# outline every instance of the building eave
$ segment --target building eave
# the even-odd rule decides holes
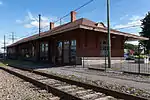
[[[111,29],[110,33],[111,31],[111,34],[120,35],[126,37],[130,40],[135,40],[133,41],[138,40],[149,40],[149,38],[144,37],[132,34],[118,31],[116,30]],[[100,32],[107,33],[107,28],[97,27],[93,27],[85,25],[80,25],[79,27],[83,29],[86,29]]]

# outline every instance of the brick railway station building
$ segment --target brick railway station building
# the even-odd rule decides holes
[[[7,47],[7,52],[8,58],[13,59],[18,59],[34,61],[42,61],[55,64],[63,64],[61,65],[68,64],[73,64],[78,63],[76,64],[81,64],[81,58],[84,57],[104,57],[106,53],[107,35],[107,27],[102,23],[96,23],[87,19],[83,18],[76,20],[76,12],[72,11],[71,14],[71,22],[55,27],[53,22],[50,22],[50,30],[49,30],[45,32],[41,32],[40,35],[38,34],[22,39],[12,44]],[[112,59],[118,57],[124,57],[124,45],[125,41],[132,40],[148,40],[148,38],[143,37],[123,32],[118,31],[113,29],[110,30],[111,36],[111,53]]]

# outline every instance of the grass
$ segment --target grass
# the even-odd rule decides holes
[[[4,60],[6,61],[2,60],[0,62],[0,66],[12,65],[15,66],[27,68],[31,68],[31,65],[34,69],[35,68],[39,66],[44,66],[47,64],[43,63],[35,62],[30,61],[16,60]]]
[[[2,67],[6,67],[6,65],[4,63],[0,62],[0,66]]]

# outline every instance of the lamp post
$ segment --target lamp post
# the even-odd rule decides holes
[[[108,39],[108,68],[111,68],[111,43],[110,30],[110,0],[107,0],[107,25]]]

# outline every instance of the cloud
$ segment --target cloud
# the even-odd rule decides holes
[[[17,21],[15,22],[20,24],[24,22],[20,20],[15,20]]]
[[[36,17],[35,19],[30,11],[27,11],[28,15],[27,17],[31,20],[36,20]]]
[[[24,24],[22,25],[26,28],[38,28],[39,26],[39,19],[37,15],[36,17],[29,11],[27,11],[27,15],[25,16],[24,20],[16,20],[16,23],[20,24]],[[57,17],[51,16],[49,17],[45,16],[41,16],[41,28],[44,28],[49,26],[49,23],[53,21],[59,19]]]
[[[137,21],[143,19],[143,16],[133,16],[129,19],[132,21]]]
[[[0,1],[0,5],[3,5],[3,3],[4,2]]]
[[[126,15],[121,17],[120,20],[122,20],[129,16],[127,13]]]
[[[30,24],[25,24],[24,27],[27,28],[31,28],[34,27]]]
[[[122,24],[116,25],[112,28],[116,29],[129,28],[133,28],[137,26],[140,26],[141,24],[141,18],[142,20],[143,16],[131,16],[133,17],[129,18],[129,22],[125,23],[127,24]]]

